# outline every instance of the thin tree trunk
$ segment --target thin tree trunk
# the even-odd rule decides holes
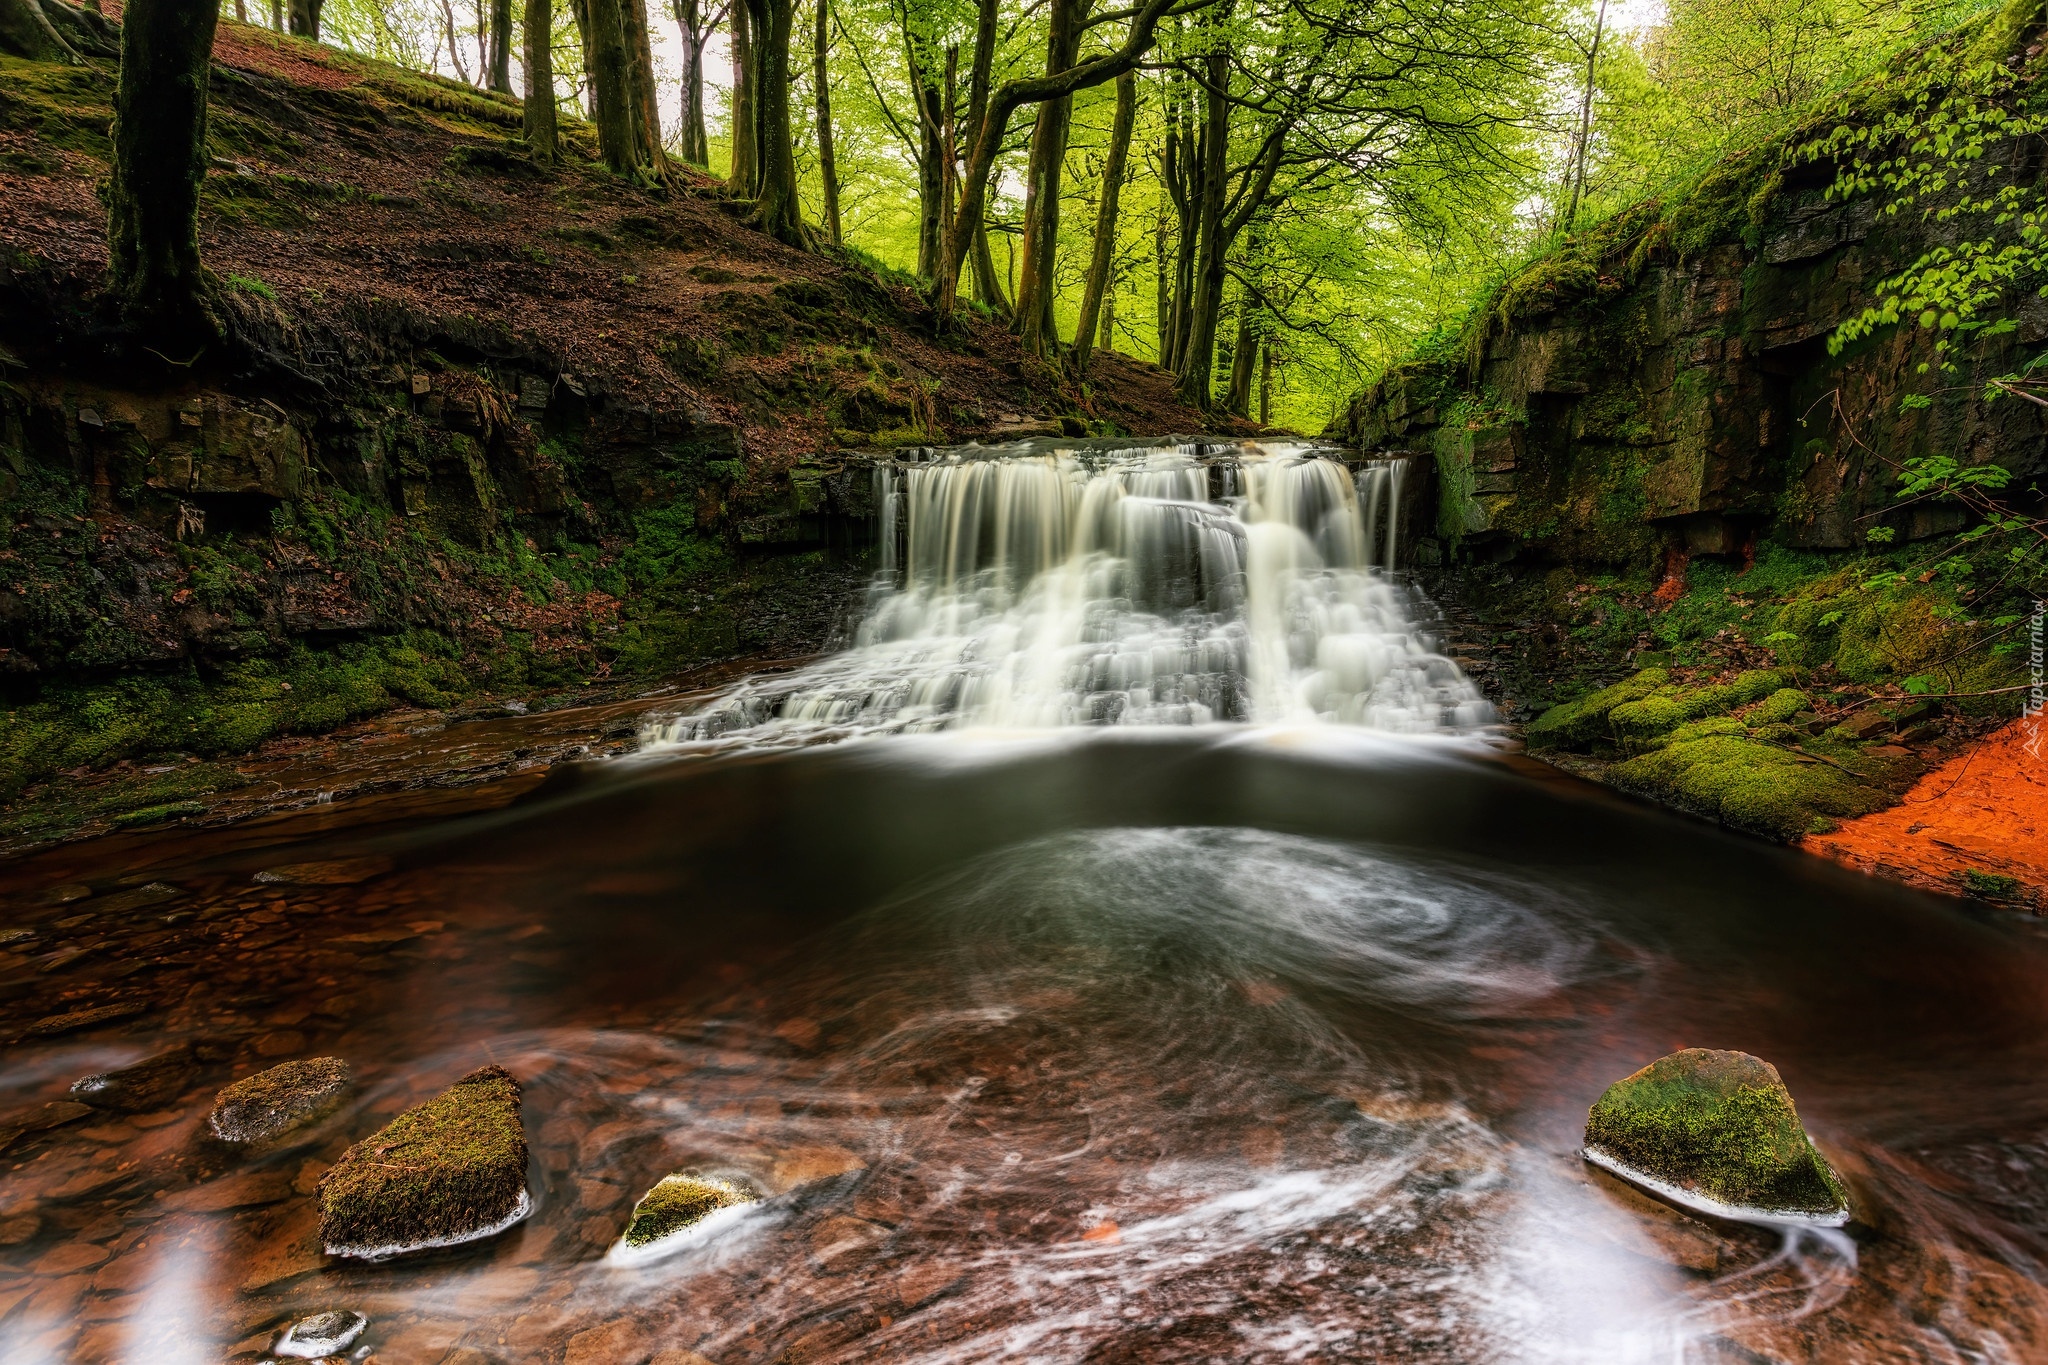
[[[452,8],[451,0],[441,0],[441,8],[444,21],[444,36],[450,56],[460,78],[465,82],[471,82],[471,77],[462,56]],[[300,0],[290,0],[294,7],[294,32],[297,32],[296,6]]]
[[[985,226],[976,234],[972,258],[972,265],[976,298],[999,315],[1008,314],[1011,306],[1004,289],[1002,280],[994,266],[987,232]]]
[[[553,0],[525,0],[523,19],[525,91],[523,100],[524,130],[530,153],[537,162],[551,163],[558,158],[558,135],[552,57]]]
[[[919,140],[917,167],[918,174],[919,220],[917,271],[920,280],[929,285],[936,279],[944,234],[945,156],[941,107],[942,92],[927,72],[925,57],[906,30],[906,51],[913,100],[918,112]]]
[[[705,108],[704,51],[726,14],[724,8],[707,18],[698,0],[672,0],[673,13],[681,33],[684,50],[684,66],[682,125],[679,131],[683,159],[695,165],[708,166],[708,131]]]
[[[81,58],[59,33],[36,0],[0,0],[0,50],[26,59],[56,61],[78,64]]]
[[[319,36],[320,15],[325,0],[287,0],[287,9],[290,31],[294,35],[317,40]]]
[[[1114,350],[1116,321],[1116,305],[1118,273],[1112,263],[1102,304],[1099,336],[1093,349],[1106,352]]]
[[[1134,73],[1126,72],[1116,80],[1116,108],[1102,178],[1092,256],[1077,325],[1073,349],[1075,373],[1085,375],[1095,338],[1097,317],[1109,280],[1116,242],[1120,193],[1135,118],[1136,80]]]
[[[210,302],[211,280],[201,262],[197,231],[200,187],[209,161],[206,147],[208,82],[213,41],[219,15],[217,0],[129,0],[122,23],[120,65],[114,98],[113,161],[109,195],[109,292],[124,324],[152,341],[182,350],[218,338],[220,327]]]
[[[1170,268],[1168,262],[1168,236],[1165,210],[1162,206],[1155,221],[1154,237],[1155,291],[1155,348],[1158,364],[1163,368],[1168,368],[1167,349],[1170,337],[1172,296]]]
[[[488,89],[509,94],[512,90],[510,73],[512,33],[512,0],[492,0],[490,19],[490,45],[488,69]]]
[[[274,31],[284,32],[286,28],[284,9],[284,0],[271,0],[270,6],[271,16],[271,26]]]
[[[237,21],[244,24],[248,24],[247,0],[235,0],[236,17]]]
[[[1248,293],[1240,300],[1237,330],[1232,350],[1231,376],[1225,404],[1227,412],[1240,417],[1249,417],[1252,385],[1258,348],[1258,339],[1255,332],[1256,308]]]
[[[1230,70],[1226,53],[1219,46],[1206,58],[1206,124],[1204,132],[1201,208],[1201,266],[1195,289],[1187,347],[1183,357],[1177,392],[1183,401],[1206,412],[1211,406],[1216,327],[1226,273],[1223,217],[1230,105],[1225,95]]]
[[[1261,352],[1259,394],[1259,424],[1262,429],[1270,428],[1274,360],[1272,340],[1269,336],[1261,342]]]
[[[727,186],[733,194],[752,198],[758,186],[753,49],[753,23],[749,5],[743,0],[733,0],[731,12],[731,46],[733,70],[733,89],[730,108],[730,162]]]
[[[795,161],[790,95],[792,72],[790,64],[796,0],[745,0],[753,21],[754,40],[753,67],[759,78],[754,91],[758,188],[751,225],[787,244],[807,249],[811,238],[802,220]]]
[[[586,0],[586,64],[590,79],[593,120],[597,127],[601,155],[609,171],[627,177],[638,171],[640,138],[634,101],[633,58],[627,40],[620,0]]]
[[[817,142],[822,186],[824,219],[830,243],[834,248],[843,245],[836,161],[833,144],[828,65],[830,0],[815,0],[814,11],[815,20],[812,58]]]
[[[1053,304],[1062,175],[1071,126],[1072,96],[1061,95],[1040,103],[1027,166],[1023,264],[1018,293],[1016,322],[1023,348],[1029,353],[1048,357],[1059,348]],[[1058,75],[1074,66],[1090,0],[1051,0],[1048,15],[1046,75]]]
[[[1589,53],[1577,136],[1574,151],[1574,168],[1567,206],[1560,222],[1560,230],[1569,232],[1574,225],[1583,191],[1588,150],[1597,59],[1602,39],[1607,0],[1601,0],[1596,20],[1596,29]]]
[[[645,0],[620,0],[620,10],[632,59],[635,134],[639,141],[640,161],[658,177],[667,177],[669,171],[660,122],[657,79],[652,55],[650,30]]]

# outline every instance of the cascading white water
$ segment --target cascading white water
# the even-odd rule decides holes
[[[876,468],[882,568],[853,647],[794,673],[742,683],[701,711],[653,727],[650,743],[789,743],[959,727],[1336,722],[1404,732],[1472,729],[1492,722],[1492,709],[1452,662],[1430,648],[1409,622],[1409,590],[1393,575],[1402,464],[1380,460],[1353,476],[1342,462],[1300,445],[1184,446],[1029,454],[975,446]]]

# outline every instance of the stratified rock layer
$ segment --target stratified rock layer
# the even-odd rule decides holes
[[[242,1143],[270,1142],[337,1109],[350,1084],[352,1075],[346,1062],[337,1058],[314,1058],[286,1062],[231,1084],[219,1092],[208,1122],[211,1134],[222,1141]]]
[[[1773,1066],[1747,1053],[1691,1048],[1666,1056],[1609,1087],[1589,1113],[1584,1139],[1589,1156],[1606,1157],[1633,1173],[1738,1210],[1832,1216],[1846,1212],[1846,1192],[1839,1178],[1818,1153],[1802,1127],[1791,1096]]]
[[[494,1065],[469,1074],[434,1099],[401,1114],[382,1130],[352,1147],[320,1182],[321,1237],[328,1254],[376,1258],[485,1237],[512,1225],[531,1208],[525,1185],[528,1151],[520,1116],[520,1086],[510,1073]]]

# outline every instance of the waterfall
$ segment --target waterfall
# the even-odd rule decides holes
[[[852,648],[790,674],[743,682],[698,712],[656,726],[650,742],[795,742],[962,727],[1334,722],[1405,732],[1472,729],[1492,722],[1492,709],[1460,671],[1417,634],[1410,621],[1411,590],[1394,576],[1402,462],[1377,460],[1354,476],[1341,461],[1302,445],[1172,446],[1027,454],[973,446],[879,464],[875,473],[881,571]]]

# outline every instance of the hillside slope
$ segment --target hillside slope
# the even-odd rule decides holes
[[[800,655],[822,647],[866,582],[869,474],[854,450],[1044,433],[1199,431],[1205,419],[1173,401],[1170,375],[1100,351],[1087,387],[1023,357],[1003,326],[970,310],[958,332],[938,336],[910,281],[843,253],[805,255],[740,226],[741,206],[693,171],[673,193],[625,184],[591,163],[591,130],[569,124],[567,166],[533,165],[511,100],[224,19],[217,43],[201,246],[223,289],[233,340],[196,357],[132,354],[98,314],[115,29],[81,10],[101,49],[86,70],[0,58],[0,678],[10,707],[0,731],[0,834],[174,817],[234,774],[216,765],[161,761],[242,753],[273,736],[321,731],[401,704],[444,708],[672,674],[715,658]],[[83,813],[47,780],[147,762],[164,771],[102,790]]]

